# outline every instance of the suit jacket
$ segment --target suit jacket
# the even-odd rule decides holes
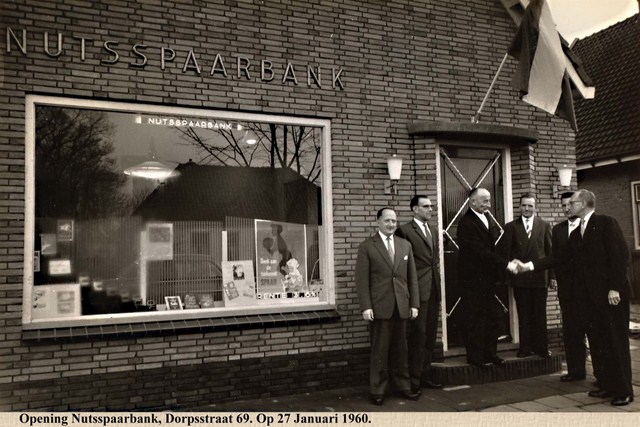
[[[561,300],[568,300],[573,299],[575,290],[571,265],[566,265],[560,264],[555,267],[553,273],[558,283],[558,298]],[[569,236],[568,232],[569,228],[568,221],[564,221],[555,225],[552,230],[552,253],[558,258],[562,257],[561,252],[568,250],[567,246],[569,241]]]
[[[411,219],[411,222],[403,225],[396,230],[396,236],[402,237],[410,242],[412,247],[417,273],[420,298],[420,302],[427,303],[431,297],[440,299],[440,286],[439,253],[437,239],[432,230],[430,238],[425,235],[415,221]],[[436,292],[432,296],[432,290]]]
[[[361,311],[373,308],[375,319],[391,319],[396,304],[401,318],[406,319],[411,315],[410,308],[419,308],[419,294],[416,269],[411,244],[407,241],[399,237],[394,237],[394,262],[392,263],[385,245],[378,232],[360,244],[356,264],[356,287],[359,299]]]
[[[459,221],[457,231],[457,240],[459,248],[458,271],[460,282],[463,289],[471,290],[488,289],[493,288],[495,284],[503,279],[508,263],[497,251],[495,243],[500,234],[498,228],[489,220],[489,228],[488,230],[478,216],[469,208]]]
[[[620,293],[621,299],[628,300],[631,295],[631,289],[628,277],[628,266],[630,257],[629,250],[621,230],[616,220],[611,217],[594,213],[590,218],[583,236],[581,236],[579,228],[572,232],[567,246],[568,250],[552,254],[552,256],[539,261],[534,261],[534,269],[547,268],[560,265],[570,268],[576,285],[583,286],[592,303],[604,305],[608,304],[608,290],[615,290]]]
[[[528,237],[521,217],[505,225],[504,230],[505,231],[500,243],[504,256],[506,260],[518,259],[524,262],[538,260],[544,258],[552,253],[551,225],[536,216],[533,219],[531,237]],[[507,276],[509,281],[513,287],[546,288],[549,282],[548,275],[546,270],[538,270],[525,274],[511,275]]]

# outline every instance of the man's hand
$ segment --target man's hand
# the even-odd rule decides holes
[[[366,309],[368,310],[364,310],[362,313],[364,320],[369,321],[373,321],[374,319],[374,314],[372,309]]]
[[[558,284],[557,286],[557,281],[554,279],[550,279],[549,284],[549,289],[554,290],[554,291],[557,290]]]
[[[521,262],[515,259],[511,261],[510,261],[507,266],[507,270],[511,273],[515,275],[516,274],[518,274],[518,263]]]
[[[411,319],[413,319],[417,318],[419,312],[418,308],[411,308]]]
[[[614,290],[610,290],[608,293],[608,301],[610,305],[618,305],[618,304],[621,300],[619,292]]]

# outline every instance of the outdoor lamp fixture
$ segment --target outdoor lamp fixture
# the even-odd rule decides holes
[[[565,164],[557,168],[559,179],[559,185],[554,185],[554,198],[559,196],[563,190],[564,191],[569,190],[570,188],[573,169]]]
[[[401,176],[403,159],[394,154],[387,159],[387,165],[389,177],[390,179],[385,181],[385,194],[397,194],[397,189],[396,185],[399,180]]]

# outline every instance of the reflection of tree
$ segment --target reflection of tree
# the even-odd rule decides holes
[[[114,151],[110,138],[113,128],[105,112],[54,107],[38,107],[36,115],[36,154],[37,208],[39,216],[58,217],[72,217],[79,219],[105,217],[118,210],[121,202],[120,188],[126,178],[117,172],[114,159],[109,157]]]
[[[319,133],[317,128],[301,126],[256,123],[247,125],[247,129],[241,131],[220,129],[212,130],[206,130],[194,128],[175,128],[187,144],[196,146],[202,155],[198,164],[212,164],[230,166],[291,168],[311,182],[315,182],[321,174]],[[246,139],[249,134],[257,135],[257,143],[253,145],[247,144]],[[213,137],[205,136],[213,132]]]

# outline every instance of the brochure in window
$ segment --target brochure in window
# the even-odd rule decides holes
[[[252,261],[248,260],[240,261],[222,261],[223,294],[225,306],[251,306],[256,304],[255,280]]]
[[[270,303],[308,302],[312,299],[318,300],[318,296],[310,292],[307,276],[307,254],[306,225],[300,224],[259,220],[255,220],[256,237],[257,299],[259,303]]]
[[[173,260],[173,246],[174,240],[173,223],[149,223],[147,225],[145,234],[146,238],[142,240],[143,242],[143,251],[146,255],[147,259],[156,261],[163,260]]]
[[[41,255],[57,255],[57,244],[56,235],[47,233],[40,235],[41,239]]]
[[[181,310],[183,309],[182,302],[180,296],[166,296],[165,299],[166,310]]]

